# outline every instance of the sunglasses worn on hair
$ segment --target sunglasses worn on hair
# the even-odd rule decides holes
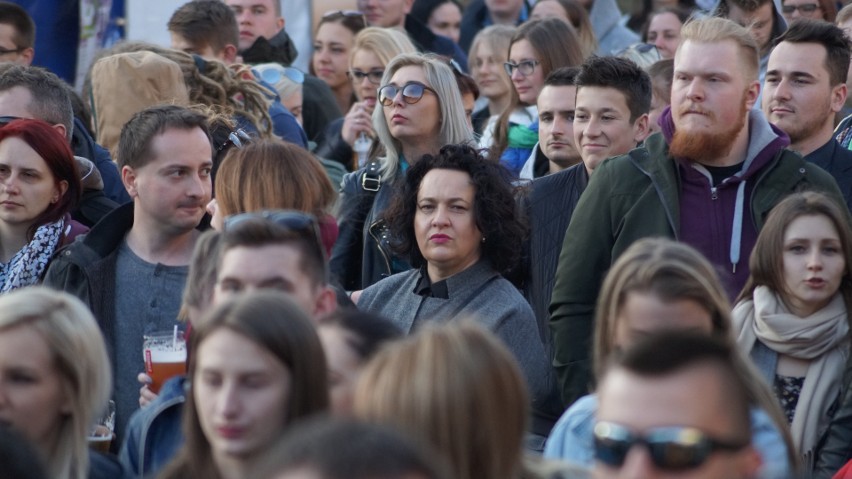
[[[504,64],[504,68],[507,74],[511,77],[516,69],[524,76],[532,75],[534,71],[536,66],[541,63],[537,60],[526,60],[517,63],[505,62]]]
[[[351,69],[353,70],[347,71],[347,76],[352,80],[360,84],[364,78],[368,78],[369,82],[375,85],[379,85],[384,73],[384,69],[373,69],[368,72],[364,72],[356,69]]]
[[[366,18],[363,12],[354,10],[338,10],[336,11],[330,11],[324,14],[322,17],[323,20],[334,20],[338,18],[343,18],[360,19],[362,24],[362,25],[366,26]]]
[[[607,422],[598,422],[594,428],[594,440],[595,458],[602,463],[614,467],[622,467],[631,449],[638,444],[646,448],[653,463],[660,470],[679,471],[697,468],[704,464],[715,451],[739,451],[748,445],[748,441],[737,442],[714,439],[697,429],[688,427],[665,427],[653,429],[643,434],[636,434],[618,424]]]
[[[0,126],[4,126],[9,123],[10,123],[15,120],[21,119],[21,117],[13,116],[0,116]]]
[[[397,95],[401,92],[403,101],[407,104],[415,104],[422,98],[425,92],[431,92],[437,96],[437,92],[433,89],[419,82],[412,81],[407,83],[401,87],[393,84],[389,84],[382,87],[378,90],[378,95],[380,103],[384,106],[391,106]]]
[[[221,152],[231,146],[235,146],[239,149],[243,148],[244,144],[250,143],[252,139],[243,129],[238,129],[229,134],[228,139],[217,148],[217,153]]]
[[[271,66],[273,67],[266,68],[260,71],[260,78],[265,82],[275,86],[281,79],[285,77],[297,84],[303,84],[305,76],[303,72],[293,67],[281,67]]]
[[[809,14],[814,12],[820,7],[819,4],[813,3],[815,4],[791,5],[782,5],[782,12],[786,14],[791,14],[797,10],[798,10],[803,14]]]

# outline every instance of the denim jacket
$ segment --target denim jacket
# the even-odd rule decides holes
[[[153,477],[176,455],[184,440],[181,428],[181,420],[183,405],[186,401],[185,390],[185,376],[169,379],[163,386],[158,397],[149,405],[136,411],[129,420],[124,441],[119,452],[119,460],[126,470],[128,477],[136,478]]]
[[[597,394],[590,394],[579,399],[563,414],[554,427],[545,445],[544,457],[550,459],[559,459],[587,467],[592,467],[594,463],[594,451],[593,430],[598,403]],[[793,470],[789,462],[786,445],[782,436],[767,413],[760,409],[752,408],[750,412],[752,433],[752,444],[761,456],[763,464],[760,477],[767,478],[792,477]]]

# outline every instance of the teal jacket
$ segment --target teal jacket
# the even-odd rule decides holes
[[[595,171],[578,203],[566,233],[559,259],[550,307],[550,323],[554,352],[553,364],[556,369],[564,403],[566,407],[588,392],[591,380],[591,340],[594,329],[594,311],[601,284],[612,263],[636,240],[647,237],[663,237],[679,239],[680,212],[679,208],[680,178],[676,161],[668,155],[668,144],[660,133],[647,138],[644,146],[633,150],[626,155],[605,160]],[[749,203],[749,217],[759,232],[770,209],[788,194],[807,189],[828,192],[842,204],[842,196],[833,178],[818,167],[803,160],[797,153],[782,148],[756,175]]]

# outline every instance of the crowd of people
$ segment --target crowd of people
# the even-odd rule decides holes
[[[33,60],[37,26],[22,6],[0,1],[0,477],[15,479],[211,478],[230,479],[541,479],[663,477],[747,479],[852,478],[852,141],[851,7],[828,0],[645,0],[625,16],[613,0],[356,0],[352,10],[329,9],[316,19],[312,52],[298,52],[284,28],[287,15],[277,0],[193,0],[179,4],[166,22],[171,45],[122,42],[96,55],[79,92]],[[309,55],[308,72],[292,66]]]

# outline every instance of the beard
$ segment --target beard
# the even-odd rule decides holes
[[[744,92],[740,104],[740,110],[736,121],[722,131],[713,131],[685,132],[676,128],[670,146],[670,154],[676,158],[684,158],[702,164],[713,165],[729,154],[737,137],[745,126],[748,109],[746,102],[746,92]],[[706,112],[711,121],[717,121],[715,115],[711,112]],[[689,107],[684,107],[679,110],[680,116],[685,114]]]

